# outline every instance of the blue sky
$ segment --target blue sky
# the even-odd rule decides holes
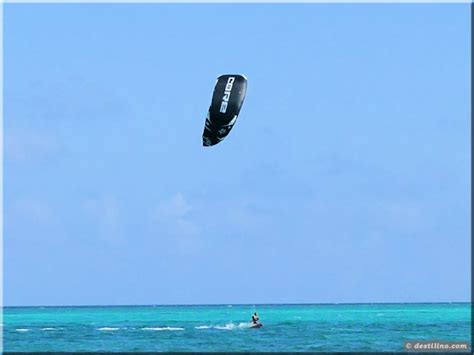
[[[4,5],[4,305],[151,304],[305,302],[408,302],[469,301],[470,295],[470,5],[331,5],[327,4],[285,5],[230,4],[212,5],[167,4],[117,5]],[[225,73],[242,73],[248,77],[248,94],[235,128],[221,145],[203,149],[201,135],[216,76]]]

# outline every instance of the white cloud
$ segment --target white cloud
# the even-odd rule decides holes
[[[200,227],[192,218],[191,214],[192,208],[190,204],[185,198],[182,193],[178,192],[168,200],[162,201],[156,206],[152,213],[152,219],[155,225],[158,227],[159,233],[165,232],[166,234],[174,237],[180,250],[186,252],[191,252],[197,250],[199,243]]]
[[[156,208],[154,215],[159,219],[165,217],[184,217],[191,211],[191,207],[182,194],[178,192],[178,193],[173,196],[170,200],[166,201],[160,202]]]
[[[426,226],[429,222],[426,215],[425,215],[423,207],[416,203],[407,201],[392,201],[380,205],[378,213],[379,215],[379,220],[385,221],[388,225],[405,230],[417,230]]]
[[[11,210],[5,212],[11,213],[19,220],[25,223],[39,227],[49,227],[53,225],[56,221],[55,215],[53,210],[50,205],[41,200],[30,198],[20,198],[12,203]]]
[[[90,199],[84,202],[83,207],[84,211],[91,217],[92,217],[96,224],[96,230],[101,239],[110,242],[119,242],[123,240],[125,236],[123,221],[123,211],[120,202],[114,197],[108,196],[104,196],[96,199]]]
[[[259,227],[261,224],[261,218],[247,208],[240,207],[236,207],[230,209],[227,214],[227,219],[229,223],[240,230],[243,229],[248,230],[252,230]]]
[[[24,197],[11,197],[5,202],[4,215],[5,224],[4,225],[4,236],[5,240],[16,239],[25,241],[33,235],[35,236],[31,241],[47,239],[57,231],[61,226],[60,216],[50,203],[40,198],[22,196]]]
[[[43,132],[33,131],[21,131],[23,132],[5,130],[5,143],[4,147],[5,161],[8,162],[24,164],[24,163],[40,161],[49,157],[59,151],[60,145],[58,140],[51,135]]]
[[[17,112],[16,120],[21,121],[23,117],[30,119],[34,118],[37,122],[44,121],[85,120],[92,121],[106,117],[116,119],[129,117],[131,110],[128,99],[117,91],[103,85],[92,78],[88,79],[84,77],[77,76],[56,80],[50,78],[46,81],[26,82],[24,87],[9,93],[5,100],[9,107],[11,112]],[[6,117],[7,121],[12,121],[13,117]]]

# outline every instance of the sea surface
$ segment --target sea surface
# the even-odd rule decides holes
[[[72,307],[5,307],[3,321],[4,351],[232,351],[345,351],[358,352],[381,351],[404,351],[404,341],[411,340],[470,341],[471,303],[433,304],[345,304],[311,305],[255,305],[150,306]],[[249,329],[250,315],[256,310],[259,314],[264,327],[257,329]]]

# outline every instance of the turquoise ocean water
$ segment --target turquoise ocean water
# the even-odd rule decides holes
[[[20,307],[4,308],[3,330],[5,351],[226,351],[365,351],[402,351],[405,340],[425,340],[470,341],[471,304],[467,303],[446,304],[404,304],[310,305],[256,305],[171,306],[63,307]],[[248,329],[248,321],[255,308],[258,312],[265,327],[258,329]]]

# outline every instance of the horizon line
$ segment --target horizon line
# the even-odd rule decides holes
[[[9,308],[36,308],[40,307],[45,308],[50,308],[85,307],[97,308],[100,307],[178,307],[213,306],[286,306],[309,305],[393,305],[402,304],[406,305],[411,304],[471,304],[471,301],[441,301],[437,302],[362,302],[358,303],[352,302],[338,302],[316,303],[307,302],[299,303],[237,303],[191,304],[128,304],[106,305],[102,304],[80,305],[18,305],[8,306],[2,305],[2,309]]]

